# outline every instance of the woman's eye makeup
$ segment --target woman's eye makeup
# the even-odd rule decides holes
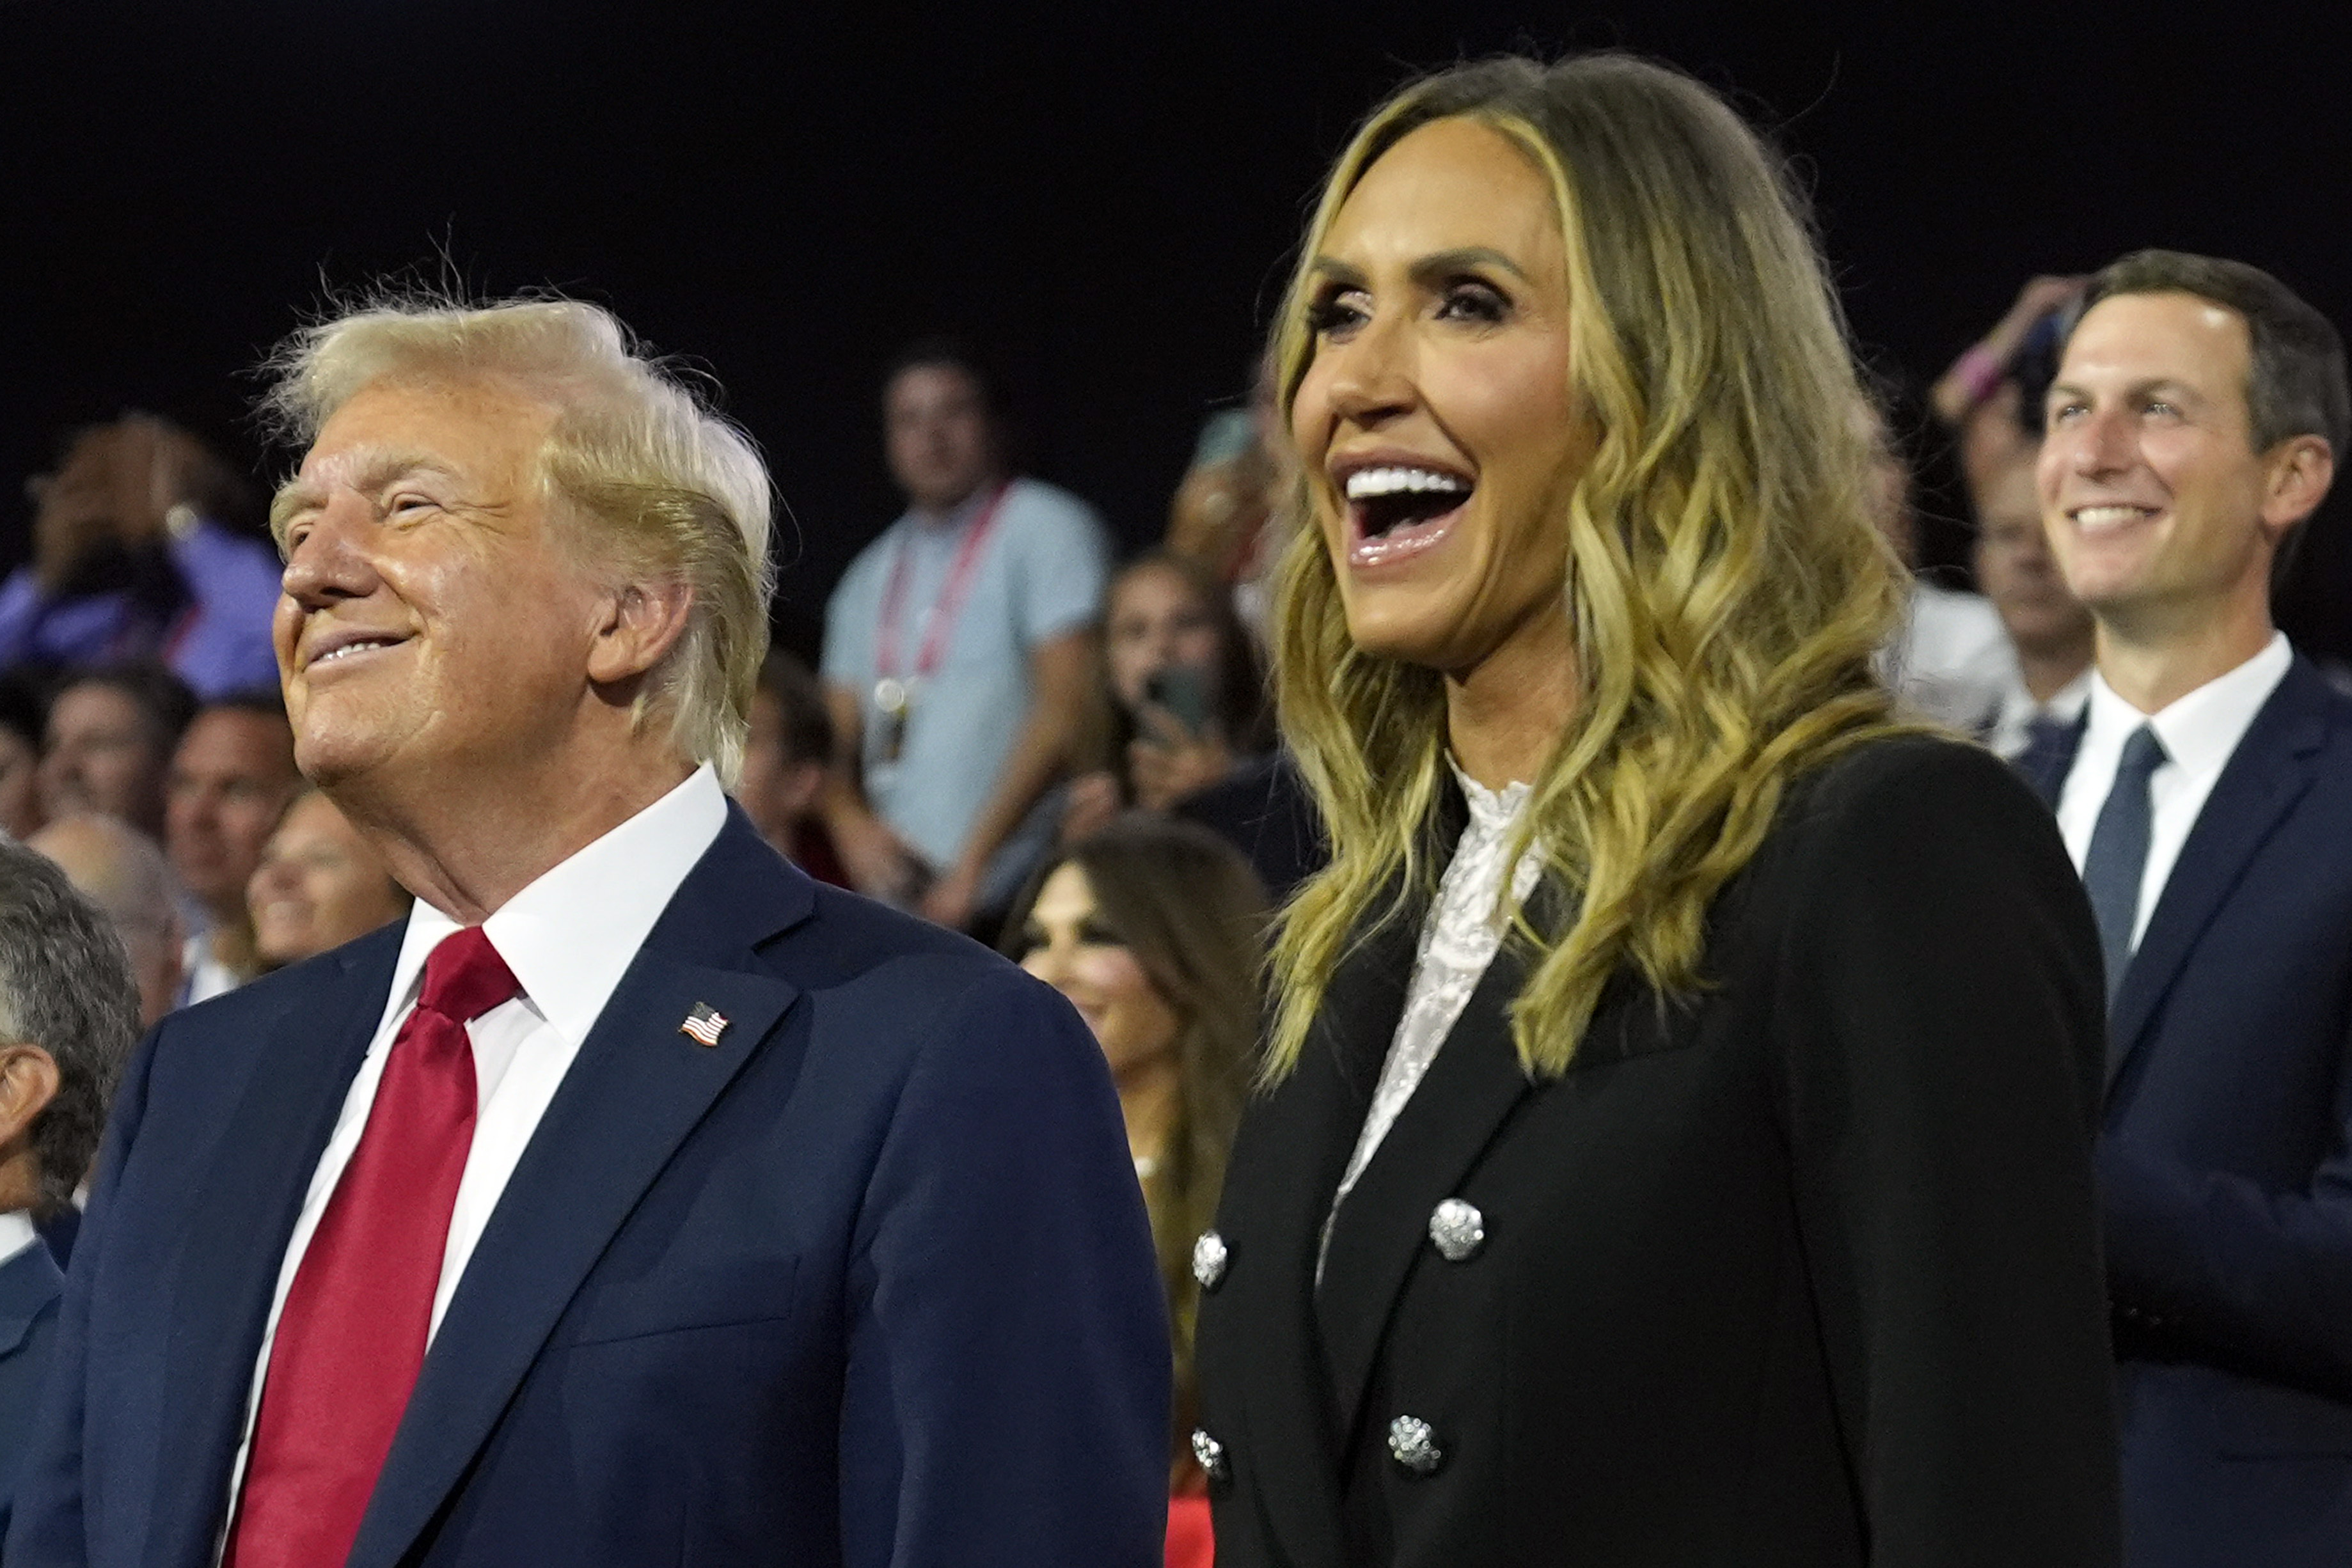
[[[1124,937],[1106,924],[1090,919],[1079,924],[1076,934],[1078,942],[1084,946],[1125,946]]]
[[[1500,322],[1509,315],[1509,299],[1490,283],[1474,277],[1449,281],[1441,298],[1438,312],[1444,318],[1491,323]]]
[[[1360,290],[1334,287],[1312,300],[1308,308],[1307,321],[1310,330],[1321,336],[1340,330],[1362,321],[1368,315],[1367,301]]]

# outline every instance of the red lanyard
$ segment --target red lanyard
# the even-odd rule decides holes
[[[938,598],[926,618],[925,630],[913,677],[925,678],[936,669],[977,567],[981,551],[1012,486],[1008,480],[992,496],[970,525]],[[901,674],[898,642],[898,621],[913,538],[902,538],[885,592],[877,634],[877,675],[887,678]]]

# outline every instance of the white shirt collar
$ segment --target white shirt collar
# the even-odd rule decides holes
[[[28,1214],[21,1209],[0,1213],[0,1265],[12,1261],[38,1239],[37,1232]]]
[[[2095,675],[2090,691],[2084,749],[2120,749],[2127,736],[2145,723],[2153,727],[2168,760],[2191,775],[2218,774],[2292,663],[2293,652],[2284,632],[2275,632],[2262,651],[2238,666],[2179,697],[2155,714],[2145,714],[2115,692],[2102,673]]]
[[[719,833],[727,817],[726,799],[710,767],[705,764],[664,797],[538,877],[488,918],[483,928],[541,1016],[576,1049],[584,1040],[631,961],[688,875]],[[458,924],[421,899],[415,904],[392,980],[395,1009],[412,1000],[426,956],[440,941],[458,929]]]

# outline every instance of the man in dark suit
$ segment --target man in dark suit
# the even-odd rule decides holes
[[[63,1274],[39,1230],[73,1213],[71,1199],[98,1143],[108,1099],[139,1031],[139,994],[107,915],[74,889],[60,868],[0,831],[0,1535],[5,1532],[15,1479],[30,1437],[32,1418],[55,1342]]]
[[[2123,1402],[2127,1560],[2137,1568],[2297,1568],[2352,1563],[2352,708],[2272,626],[2269,590],[2298,529],[2326,493],[2348,423],[2344,353],[2333,327],[2274,279],[2249,267],[2173,253],[2143,251],[2097,275],[2052,390],[2038,476],[2047,531],[2069,585],[2096,617],[2097,672],[2084,720],[2063,741],[2021,760],[2054,807],[2101,925],[2112,1005],[2102,1193]]]
[[[1170,1380],[1160,1283],[1106,1066],[1081,1022],[1053,993],[966,941],[811,882],[770,850],[720,791],[739,763],[765,629],[769,486],[751,446],[587,305],[540,300],[465,310],[430,302],[375,307],[306,332],[288,351],[272,405],[309,451],[272,512],[288,563],[275,634],[300,766],[370,837],[418,902],[408,921],[165,1021],[141,1048],[114,1116],[60,1322],[56,1367],[6,1548],[9,1567],[319,1568],[322,1564],[1150,1564],[1159,1558]]]

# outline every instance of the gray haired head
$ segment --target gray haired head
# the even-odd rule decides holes
[[[116,1083],[139,1033],[140,1004],[127,951],[110,919],[68,882],[63,871],[41,855],[0,833],[0,1044],[31,1043],[47,1051],[58,1066],[58,1091],[33,1124],[30,1136],[40,1166],[40,1210],[50,1212],[68,1202],[95,1154]]]

